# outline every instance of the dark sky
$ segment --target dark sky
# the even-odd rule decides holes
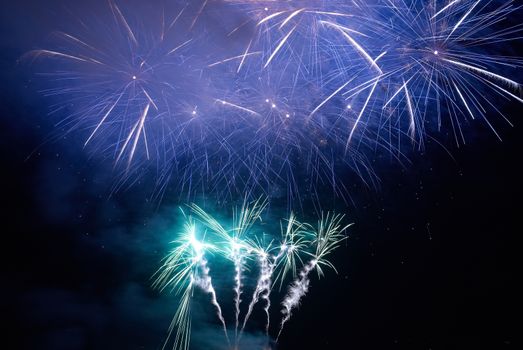
[[[362,184],[346,175],[347,186],[354,188],[352,205],[337,203],[336,209],[346,213],[355,224],[350,230],[348,242],[336,252],[333,260],[340,274],[329,272],[323,280],[312,279],[311,291],[284,330],[277,349],[512,349],[522,338],[515,321],[520,317],[520,293],[516,285],[520,274],[520,251],[517,238],[520,232],[522,173],[520,164],[523,139],[519,135],[523,126],[518,118],[512,118],[516,126],[500,128],[503,143],[483,128],[472,125],[467,134],[468,144],[459,148],[449,147],[452,157],[439,146],[429,142],[426,153],[412,156],[412,163],[403,168],[394,162],[380,161],[375,168],[382,182],[379,189],[362,189]],[[3,239],[1,305],[5,334],[1,343],[10,345],[9,349],[159,349],[175,307],[172,296],[159,294],[150,288],[150,278],[168,247],[173,228],[179,221],[177,198],[166,198],[160,203],[150,200],[150,185],[146,179],[129,189],[111,195],[112,169],[110,162],[89,158],[74,136],[46,142],[54,128],[47,101],[33,86],[31,69],[17,62],[19,57],[42,41],[52,28],[55,0],[46,6],[19,1],[2,7],[0,17],[0,140]],[[214,319],[201,316],[195,320],[195,348],[203,349],[211,347],[204,339],[217,336],[210,331]],[[522,105],[510,104],[503,110],[515,117],[522,115]],[[208,310],[203,303],[197,314],[204,315]]]

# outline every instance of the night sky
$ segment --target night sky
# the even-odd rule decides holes
[[[473,123],[467,126],[467,144],[458,148],[450,144],[447,150],[430,141],[423,154],[413,153],[410,164],[401,165],[391,159],[376,159],[375,170],[380,180],[378,188],[367,188],[348,171],[342,177],[352,196],[349,203],[338,200],[329,207],[345,214],[354,225],[348,230],[349,238],[332,258],[339,275],[330,270],[324,279],[313,278],[310,291],[286,327],[277,349],[510,349],[521,341],[521,330],[516,321],[520,316],[520,292],[516,286],[520,276],[520,246],[516,243],[520,233],[522,186],[521,155],[523,140],[520,136],[522,105],[512,102],[500,107],[513,118],[514,127],[499,125],[500,141],[484,126]],[[158,267],[181,220],[178,209],[184,202],[177,198],[175,188],[168,190],[162,200],[150,199],[155,180],[143,177],[131,187],[113,193],[114,175],[112,160],[93,156],[85,151],[75,133],[56,138],[57,128],[49,114],[49,102],[39,91],[32,70],[18,60],[23,54],[39,45],[54,28],[54,21],[64,2],[50,1],[45,4],[23,0],[0,5],[0,142],[2,197],[2,269],[1,308],[6,349],[160,349],[176,305],[174,296],[152,290],[150,277]],[[210,338],[221,336],[208,304],[199,302],[193,333],[193,349],[212,349]],[[270,213],[286,212],[285,205],[275,200]],[[305,216],[314,214],[314,208],[305,206],[301,210]],[[443,132],[441,139],[451,138]]]

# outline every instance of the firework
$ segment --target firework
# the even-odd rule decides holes
[[[510,21],[521,9],[511,1],[413,1],[294,1],[282,2],[260,1],[231,1],[235,6],[239,4],[245,8],[255,29],[243,56],[236,56],[239,64],[238,70],[266,71],[275,70],[279,75],[286,74],[286,81],[302,90],[306,83],[316,85],[316,93],[308,93],[310,101],[317,95],[323,95],[322,99],[307,107],[300,117],[304,125],[315,121],[330,132],[329,142],[343,143],[346,155],[356,148],[367,154],[370,149],[385,149],[402,159],[405,140],[422,149],[426,138],[433,138],[447,122],[457,144],[465,142],[463,126],[473,120],[481,120],[499,137],[492,121],[496,115],[510,124],[509,119],[493,101],[494,97],[522,102],[520,84],[513,77],[523,63],[519,57],[497,54],[502,44],[519,39],[523,28],[520,23]],[[300,91],[286,94],[289,99],[300,95]],[[305,106],[297,100],[290,105]],[[240,32],[247,24],[234,29]]]
[[[283,239],[281,244],[273,247],[272,242],[265,246],[257,241],[254,245],[254,250],[259,266],[260,274],[242,325],[241,331],[243,331],[255,306],[261,298],[265,301],[264,311],[266,315],[266,323],[265,332],[269,336],[270,318],[269,310],[271,305],[270,297],[272,289],[274,272],[277,267],[282,266],[278,275],[274,278],[283,282],[288,272],[292,271],[294,277],[296,269],[296,260],[306,247],[305,238],[301,230],[304,225],[298,222],[292,212],[290,216],[287,220],[285,231],[282,226]]]
[[[176,248],[172,250],[166,258],[164,263],[158,272],[153,287],[163,290],[169,287],[178,294],[182,293],[180,305],[171,324],[165,346],[175,328],[176,334],[174,347],[187,348],[190,340],[190,331],[191,327],[190,312],[190,304],[194,288],[198,288],[211,296],[211,303],[216,307],[217,315],[223,326],[225,336],[228,340],[227,330],[220,306],[217,300],[216,293],[212,284],[212,280],[210,276],[206,258],[204,256],[206,252],[217,251],[216,247],[201,240],[197,236],[195,223],[188,217],[188,221],[178,239]]]
[[[271,296],[274,281],[280,281],[280,286],[287,281],[287,274],[291,273],[294,280],[290,285],[288,294],[281,303],[284,307],[283,316],[278,335],[291,316],[290,311],[296,307],[310,284],[309,273],[315,269],[319,276],[323,275],[323,267],[335,268],[326,258],[347,237],[341,233],[349,226],[341,226],[343,216],[330,214],[321,217],[316,228],[308,224],[298,222],[292,213],[281,227],[281,237],[276,245],[275,240],[265,243],[256,234],[260,232],[255,226],[259,222],[266,207],[266,201],[258,201],[252,202],[245,201],[241,208],[235,211],[231,226],[227,228],[211,215],[196,205],[190,205],[191,216],[186,217],[187,222],[179,238],[173,242],[177,245],[168,255],[164,263],[157,273],[153,286],[161,290],[170,289],[181,296],[177,311],[169,329],[169,334],[164,347],[167,345],[172,334],[176,330],[173,343],[174,349],[185,349],[189,346],[191,329],[190,306],[193,301],[193,289],[198,288],[211,296],[211,302],[217,311],[217,316],[223,327],[227,342],[229,342],[225,320],[212,283],[210,270],[207,264],[207,253],[223,257],[235,266],[232,278],[234,297],[235,342],[228,345],[237,348],[241,345],[242,335],[256,304],[262,299],[265,303],[263,309],[266,316],[265,332],[269,337]],[[257,261],[259,266],[259,274],[251,299],[241,323],[240,306],[243,288],[242,275],[246,271],[245,262],[250,259]],[[304,264],[300,257],[311,256],[311,260]],[[298,262],[303,265],[297,278],[296,274]],[[198,231],[206,232],[205,237],[198,235]]]
[[[156,173],[157,192],[160,196],[174,177],[181,191],[191,194],[203,187],[211,191],[221,187],[224,193],[233,192],[234,182],[229,179],[243,176],[240,172],[251,165],[240,160],[244,152],[229,141],[238,124],[234,121],[218,128],[227,116],[216,112],[216,104],[209,89],[212,85],[208,76],[203,75],[208,64],[206,58],[209,44],[202,44],[202,38],[209,39],[210,35],[202,34],[196,20],[204,16],[203,8],[191,6],[182,1],[174,1],[167,7],[157,7],[134,3],[126,7],[111,0],[106,10],[98,10],[97,16],[80,20],[75,29],[53,33],[50,48],[30,51],[24,58],[36,64],[46,79],[45,94],[55,102],[54,113],[67,116],[58,122],[62,133],[80,132],[85,135],[84,146],[93,153],[112,159],[118,174],[116,189],[133,182],[149,167]]]
[[[346,226],[342,226],[343,216],[328,213],[320,218],[315,228],[309,227],[308,235],[312,236],[311,241],[314,248],[314,252],[305,252],[312,257],[302,268],[297,278],[296,277],[290,286],[287,294],[282,303],[283,308],[282,311],[283,316],[277,338],[278,339],[286,322],[290,319],[292,310],[296,308],[309,289],[310,281],[309,274],[316,269],[319,278],[324,274],[323,267],[335,268],[326,257],[333,252],[346,237],[343,233],[350,225]]]
[[[437,132],[450,130],[457,145],[465,142],[464,125],[480,119],[500,138],[495,126],[500,118],[510,122],[497,100],[523,101],[518,76],[523,60],[504,52],[503,44],[520,38],[523,25],[509,22],[521,9],[511,1],[485,1],[477,0],[443,1],[380,0],[372,1],[202,1],[190,5],[176,0],[169,9],[157,10],[156,21],[149,21],[115,2],[109,2],[110,15],[101,17],[82,34],[62,33],[56,49],[36,50],[28,55],[61,63],[50,75],[58,86],[47,90],[48,94],[63,97],[73,111],[62,123],[67,130],[88,129],[85,144],[125,165],[122,183],[144,166],[156,167],[158,194],[174,181],[182,193],[210,193],[222,198],[241,193],[287,196],[289,202],[301,202],[303,193],[316,198],[319,186],[328,185],[340,196],[346,192],[337,177],[341,169],[350,168],[367,184],[374,185],[376,179],[368,158],[382,154],[391,154],[400,161],[408,159],[409,148],[422,149],[427,138],[437,138]]]
[[[519,83],[510,78],[523,63],[520,58],[497,54],[501,43],[517,40],[523,27],[507,20],[520,10],[512,1],[488,2],[468,0],[464,1],[391,2],[385,8],[370,7],[360,29],[373,37],[378,35],[383,39],[379,47],[376,40],[366,41],[377,67],[375,81],[369,80],[365,87],[366,95],[366,113],[359,115],[352,129],[355,133],[361,125],[360,135],[370,125],[382,132],[388,140],[395,140],[399,144],[402,137],[422,148],[426,138],[433,136],[442,129],[442,125],[449,124],[456,144],[465,143],[463,126],[474,120],[481,120],[499,137],[492,120],[499,116],[510,124],[509,120],[492,101],[502,95],[506,99],[522,102]],[[349,101],[356,99],[361,92],[347,89],[341,94]],[[329,27],[336,26],[331,22],[324,22]]]
[[[90,29],[76,33],[56,32],[56,49],[34,50],[26,55],[31,58],[57,64],[50,75],[55,81],[55,87],[47,89],[45,93],[67,101],[69,106],[74,106],[73,112],[63,123],[68,130],[89,129],[84,145],[112,152],[116,164],[125,160],[125,165],[128,169],[135,159],[154,158],[159,146],[163,141],[176,136],[172,124],[187,125],[191,118],[195,93],[194,87],[199,86],[197,74],[192,67],[189,48],[194,38],[184,30],[183,18],[184,8],[174,9],[170,16],[164,13],[158,16],[158,24],[154,26],[137,18],[126,15],[126,10],[110,0],[109,11],[94,21],[83,24]]]

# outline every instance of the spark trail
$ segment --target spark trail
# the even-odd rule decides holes
[[[270,293],[272,286],[272,277],[275,267],[279,260],[285,253],[286,248],[282,246],[279,252],[276,256],[270,256],[270,253],[260,249],[257,253],[256,252],[260,270],[260,274],[247,311],[243,321],[238,341],[239,341],[243,333],[245,327],[250,317],[255,305],[257,304],[260,298],[264,299],[266,303],[264,310],[266,314],[266,334],[268,334],[270,322],[270,316],[269,312],[270,304]]]
[[[320,278],[323,274],[322,266],[331,268],[335,270],[334,266],[326,259],[329,254],[332,253],[347,236],[341,234],[351,225],[342,226],[343,215],[337,215],[329,213],[322,217],[315,228],[310,227],[309,235],[312,235],[312,241],[315,246],[315,251],[312,253],[308,253],[312,258],[301,270],[298,277],[293,281],[288,290],[288,292],[282,303],[282,312],[283,316],[276,339],[278,339],[283,331],[284,325],[288,322],[292,315],[292,311],[298,306],[302,298],[307,294],[310,284],[310,280],[309,276],[312,271],[316,270]]]
[[[307,263],[300,273],[298,278],[294,281],[289,290],[287,295],[282,303],[283,308],[282,311],[283,316],[282,320],[280,324],[280,328],[276,339],[278,340],[280,336],[284,326],[291,316],[291,311],[299,305],[302,297],[304,297],[308,291],[310,282],[310,280],[308,276],[311,271],[315,269],[317,262],[315,258]]]
[[[225,321],[223,317],[221,308],[218,302],[216,297],[216,293],[212,284],[212,280],[209,274],[209,269],[207,265],[207,260],[202,257],[199,263],[199,274],[194,274],[192,277],[192,283],[193,283],[207,293],[211,295],[211,302],[217,310],[217,315],[219,319],[222,324],[224,333],[228,344],[230,344],[227,332],[227,327]]]
[[[212,245],[201,241],[196,237],[196,226],[191,217],[188,217],[183,231],[180,235],[179,239],[175,241],[177,245],[166,258],[166,261],[156,274],[156,278],[153,283],[153,286],[161,291],[169,287],[178,294],[183,291],[182,297],[177,311],[169,328],[168,335],[163,348],[166,346],[175,328],[176,332],[173,348],[186,349],[190,342],[190,331],[191,327],[190,312],[190,306],[195,286],[211,296],[211,302],[217,311],[217,316],[223,327],[224,334],[228,344],[230,343],[227,332],[226,324],[222,314],[221,308],[217,300],[216,293],[212,284],[212,280],[209,274],[210,269],[207,265],[207,261],[204,256],[205,251],[213,251],[217,249]]]
[[[271,304],[270,295],[272,290],[274,273],[275,269],[280,266],[281,270],[279,275],[276,275],[276,279],[280,279],[283,282],[287,273],[291,270],[293,271],[293,276],[295,276],[296,264],[295,258],[300,256],[304,247],[304,237],[301,237],[303,225],[297,221],[295,215],[291,213],[284,231],[282,226],[283,243],[278,247],[271,249],[271,244],[265,248],[258,244],[254,249],[259,264],[260,274],[246,314],[243,323],[240,335],[240,338],[255,306],[261,298],[265,301],[264,310],[266,317],[266,324],[265,331],[267,335],[269,334],[270,322],[270,308]],[[275,256],[272,252],[274,249],[278,251]]]

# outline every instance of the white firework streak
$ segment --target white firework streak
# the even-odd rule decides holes
[[[235,283],[234,289],[235,319],[235,338],[238,339],[238,334],[239,320],[241,299],[242,289],[242,285],[241,281],[243,266],[243,257],[239,251],[234,252],[233,258],[235,269],[235,275],[234,279]]]
[[[280,252],[275,258],[272,265],[271,264],[271,269],[266,288],[261,291],[261,298],[263,298],[266,302],[264,309],[264,310],[266,314],[266,332],[267,336],[269,334],[270,318],[269,310],[271,305],[270,296],[272,289],[272,275],[279,259],[280,257],[284,255],[285,250],[282,246],[282,248]]]
[[[228,339],[227,329],[225,321],[223,317],[221,308],[217,300],[216,293],[212,284],[212,279],[209,274],[209,268],[207,265],[207,261],[205,258],[201,258],[199,262],[199,270],[200,274],[196,273],[192,275],[192,283],[201,289],[205,292],[211,295],[211,300],[212,304],[216,307],[217,311],[217,315],[222,324],[225,336],[227,340],[228,344],[230,344],[229,337]]]
[[[292,310],[298,306],[302,297],[305,296],[308,291],[309,286],[310,282],[309,276],[310,272],[316,268],[317,264],[317,259],[312,259],[304,266],[299,275],[293,282],[289,288],[288,292],[282,303],[283,308],[282,311],[283,317],[280,325],[280,329],[278,333],[276,340],[278,340],[281,333],[285,324],[290,318],[292,314]]]
[[[268,334],[270,322],[270,316],[269,312],[270,306],[270,294],[272,287],[272,276],[278,261],[283,255],[286,249],[282,246],[278,255],[274,256],[271,263],[269,254],[262,252],[258,254],[258,259],[260,266],[260,275],[258,279],[255,291],[253,293],[252,299],[249,305],[248,310],[244,318],[244,319],[238,340],[238,342],[242,335],[247,322],[252,312],[254,307],[258,302],[261,296],[266,302],[264,309],[266,316],[266,334]]]

